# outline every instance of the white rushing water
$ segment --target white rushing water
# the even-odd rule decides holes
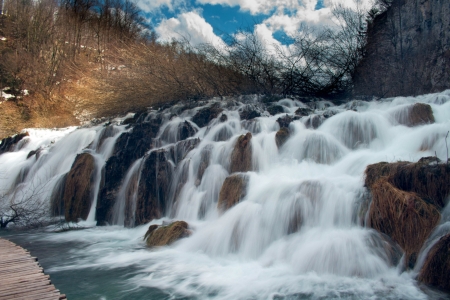
[[[51,243],[77,241],[86,246],[81,249],[73,249],[71,255],[77,259],[52,267],[53,272],[76,269],[100,268],[110,270],[131,266],[136,269],[132,278],[126,280],[129,288],[152,287],[163,290],[175,298],[183,296],[204,299],[428,299],[414,280],[414,273],[402,272],[399,266],[391,265],[391,259],[382,246],[386,242],[376,231],[363,227],[360,207],[364,201],[364,171],[367,165],[378,162],[417,161],[423,156],[434,156],[447,161],[446,133],[450,130],[450,91],[411,98],[401,97],[370,102],[354,101],[337,107],[326,101],[316,103],[314,114],[330,116],[316,129],[309,128],[310,116],[298,118],[289,124],[290,138],[278,149],[274,137],[279,128],[277,119],[307,106],[302,102],[286,99],[278,101],[285,112],[272,117],[266,112],[252,121],[240,120],[238,111],[247,106],[258,106],[256,100],[234,101],[223,104],[224,112],[202,129],[190,122],[196,133],[192,138],[200,138],[200,143],[180,160],[170,162],[175,165],[166,217],[150,222],[161,225],[163,221],[185,220],[193,234],[168,247],[149,250],[144,247],[143,237],[149,224],[127,229],[121,226],[100,227],[60,234],[46,234],[44,238]],[[58,131],[33,129],[22,148],[0,156],[0,174],[8,174],[0,180],[0,188],[9,195],[19,188],[45,184],[45,193],[38,197],[47,202],[59,178],[69,171],[77,153],[84,151],[94,154],[97,173],[91,211],[86,224],[93,224],[102,168],[113,152],[114,144],[120,134],[128,129],[118,121],[104,142],[99,142],[105,127],[101,125],[87,128]],[[219,193],[225,178],[230,175],[230,157],[238,137],[252,131],[252,171],[246,173],[248,184],[246,195],[238,204],[224,212],[217,209]],[[111,223],[125,225],[126,196],[135,199],[143,159],[138,159],[129,168],[114,204]],[[178,106],[161,113],[165,116],[156,144],[168,150],[180,140],[179,125],[191,118],[200,108],[189,109],[172,117]],[[431,106],[436,122],[414,127],[406,127],[409,109],[413,103],[425,103]],[[26,159],[28,152],[40,148],[39,158]],[[207,166],[202,177],[198,176],[199,169],[206,160]],[[449,232],[446,219],[438,230]],[[186,183],[178,190],[181,180]],[[223,114],[228,118],[219,120]]]

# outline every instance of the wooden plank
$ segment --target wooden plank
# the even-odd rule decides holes
[[[0,238],[0,278],[2,278],[0,282],[0,300],[13,299],[35,300],[66,299],[66,295],[60,293],[49,280],[49,276],[44,274],[44,271],[37,261],[37,258],[31,256],[29,252],[9,241]]]

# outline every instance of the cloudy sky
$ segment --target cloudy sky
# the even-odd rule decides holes
[[[238,30],[249,30],[255,32],[257,36],[269,43],[283,42],[297,33],[302,23],[311,27],[327,25],[331,22],[331,9],[335,4],[340,3],[346,6],[354,7],[358,5],[366,8],[374,0],[137,0],[138,6],[146,13],[146,17],[162,40],[170,40],[174,38],[185,38],[195,45],[202,43],[211,43],[219,46],[227,36],[235,34]]]

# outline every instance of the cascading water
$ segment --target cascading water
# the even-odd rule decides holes
[[[120,282],[126,290],[158,289],[154,297],[164,299],[192,298],[197,299],[368,299],[426,299],[427,295],[418,288],[413,277],[415,273],[401,272],[397,257],[385,248],[390,242],[375,231],[362,226],[367,204],[363,175],[367,165],[382,161],[394,162],[400,160],[417,161],[424,156],[436,156],[442,160],[447,160],[445,136],[450,128],[450,90],[442,93],[410,98],[403,97],[370,102],[354,101],[337,107],[323,100],[309,106],[298,101],[283,99],[274,104],[282,107],[283,113],[271,116],[256,98],[246,99],[212,100],[192,109],[179,104],[165,110],[134,118],[139,122],[160,122],[160,126],[140,155],[125,166],[114,187],[106,191],[108,159],[122,155],[115,144],[124,135],[130,133],[123,147],[135,143],[137,150],[145,143],[133,141],[134,126],[121,125],[123,118],[110,124],[63,131],[29,130],[28,143],[15,151],[0,156],[0,170],[8,176],[0,181],[1,189],[6,192],[5,202],[18,189],[25,190],[39,184],[45,185],[45,191],[59,191],[57,185],[69,170],[77,154],[84,151],[92,154],[97,162],[91,209],[85,225],[94,223],[97,210],[110,207],[105,216],[106,223],[121,226],[99,227],[57,235],[49,233],[32,237],[50,243],[81,242],[85,247],[70,250],[71,258],[64,262],[55,262],[49,270],[56,273],[102,269],[119,272],[124,267],[134,270]],[[153,225],[172,220],[183,220],[189,224],[192,235],[170,246],[152,250],[144,249],[142,238],[149,224],[140,226],[150,212],[159,218],[151,221]],[[225,179],[233,173],[244,176],[246,180],[245,196],[227,211],[217,206]],[[408,127],[408,115],[414,103],[429,103],[434,115],[435,123]],[[236,151],[236,144],[250,142],[250,155]],[[196,120],[205,107],[210,109],[207,122]],[[284,142],[279,144],[277,139],[282,126],[289,134]],[[444,222],[432,239],[449,231]],[[251,109],[257,117],[249,120],[240,119]],[[309,110],[309,115],[295,114],[298,109]],[[39,197],[44,202],[51,198],[48,192]],[[40,153],[27,157],[29,152],[37,149]],[[105,298],[119,298],[104,291]],[[114,192],[110,198],[103,195]]]

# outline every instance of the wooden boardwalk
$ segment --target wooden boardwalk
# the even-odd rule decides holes
[[[0,300],[11,299],[37,300],[58,299],[66,299],[66,296],[61,294],[50,281],[49,275],[45,275],[42,268],[39,265],[36,258],[32,257],[29,253],[21,247],[7,240],[0,238]]]

